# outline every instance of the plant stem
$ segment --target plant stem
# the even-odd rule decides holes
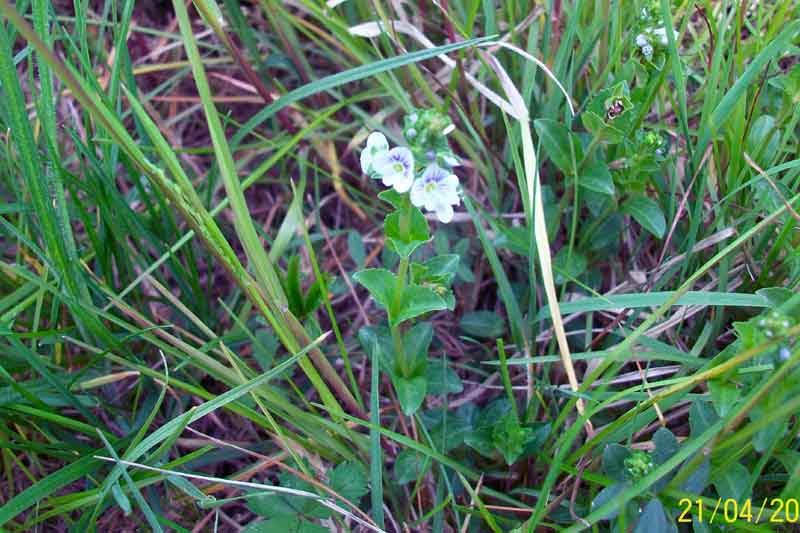
[[[402,299],[407,283],[407,275],[409,264],[409,258],[401,255],[397,275],[397,282],[394,291],[392,304],[393,314],[399,313],[402,303]],[[392,323],[390,327],[393,341],[396,361],[400,369],[401,374],[405,377],[409,377],[410,371],[408,357],[407,359],[402,340],[402,336],[399,323]],[[409,231],[410,221],[409,211],[407,205],[400,212],[400,231],[402,235],[406,235]]]
[[[410,373],[409,362],[406,356],[402,340],[401,330],[399,324],[391,324],[391,332],[394,344],[395,356],[403,376],[408,378]],[[398,270],[397,283],[395,287],[393,305],[395,312],[399,311],[402,302],[402,298],[406,285],[406,279],[409,263],[408,258],[401,258]]]

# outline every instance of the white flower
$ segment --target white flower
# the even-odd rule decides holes
[[[405,193],[410,189],[414,178],[414,160],[412,152],[407,147],[396,147],[388,151],[378,154],[374,160],[374,167],[377,177],[381,178],[384,185],[388,187],[392,187],[399,193]]]
[[[649,44],[649,42],[648,37],[641,33],[636,36],[635,41],[637,46],[641,48]]]
[[[457,205],[461,202],[458,193],[459,180],[455,175],[436,165],[432,164],[428,166],[420,178],[415,181],[411,190],[410,197],[412,204],[418,207],[423,206],[428,211],[433,211],[441,222],[446,223],[451,221],[454,214],[453,205]]]
[[[659,38],[659,42],[664,46],[668,45],[667,29],[664,27],[653,30],[653,34]],[[672,30],[674,38],[677,40],[679,36],[679,32]]]
[[[379,132],[373,132],[368,136],[366,148],[360,153],[360,162],[362,170],[365,174],[370,174],[374,171],[373,164],[378,156],[389,151],[389,147],[388,142],[385,136]]]
[[[643,54],[648,61],[652,60],[654,50],[652,46],[648,44],[648,45],[643,46],[641,50]]]
[[[459,160],[454,156],[450,154],[445,154],[442,158],[443,162],[450,167],[461,166],[461,164]]]

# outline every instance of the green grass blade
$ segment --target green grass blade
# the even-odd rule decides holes
[[[246,122],[231,140],[231,145],[236,146],[259,125],[282,109],[309,96],[407,65],[415,63],[440,55],[475,46],[482,43],[490,41],[493,37],[483,37],[423,50],[375,62],[332,75],[317,81],[302,86],[282,96],[277,100],[265,107]]]
[[[384,528],[383,493],[383,455],[380,441],[381,437],[380,432],[370,428],[370,468],[371,490],[372,516],[378,526]],[[370,412],[370,420],[373,426],[380,427],[380,383],[379,379],[380,369],[379,358],[376,354],[374,359],[371,363]],[[375,346],[373,353],[378,354],[380,350],[380,346]]]
[[[203,65],[194,39],[192,27],[185,6],[177,0],[173,3],[184,39],[184,45],[191,64],[224,183],[234,216],[234,223],[238,237],[244,248],[251,266],[270,306],[275,309],[279,325],[275,330],[290,351],[295,351],[308,336],[300,322],[287,310],[288,304],[275,268],[264,249],[254,227],[237,173],[233,158],[213,101]],[[301,360],[301,365],[326,405],[334,412],[342,410],[337,398],[329,391],[328,385],[334,387],[339,397],[356,413],[363,412],[341,379],[321,352],[311,352],[317,369]],[[327,383],[320,378],[317,370],[324,375]]]
[[[610,295],[606,296],[583,298],[575,301],[560,303],[559,308],[562,315],[600,311],[648,307],[658,307],[673,299],[675,291],[655,291],[646,293]],[[769,301],[764,297],[757,294],[728,293],[700,291],[687,291],[670,305],[677,306],[719,306],[742,307],[765,308],[770,306]],[[546,305],[537,314],[535,320],[542,320],[549,317],[549,309]]]

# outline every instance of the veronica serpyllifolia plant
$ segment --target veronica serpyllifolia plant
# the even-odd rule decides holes
[[[412,257],[419,248],[431,240],[429,224],[420,208],[433,213],[442,224],[453,220],[455,206],[460,203],[459,180],[451,170],[460,163],[448,146],[446,135],[455,128],[448,117],[432,110],[416,110],[405,116],[403,134],[407,146],[390,147],[385,135],[377,131],[370,134],[360,158],[362,172],[390,188],[378,194],[380,198],[392,206],[392,210],[383,221],[386,244],[400,259],[395,273],[381,267],[364,269],[354,274],[354,279],[368,290],[375,302],[386,311],[388,327],[363,328],[359,336],[377,364],[391,375],[403,411],[410,416],[420,407],[427,391],[426,370],[428,353],[433,333],[430,323],[420,318],[433,311],[455,308],[455,299],[450,288],[458,266],[458,256],[453,254],[437,255],[423,262],[414,261]]]

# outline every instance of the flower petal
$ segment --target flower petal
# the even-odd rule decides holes
[[[450,174],[445,178],[444,183],[448,190],[456,191],[459,185],[459,181],[458,177],[454,174]]]
[[[454,216],[454,212],[453,207],[449,204],[445,203],[438,205],[436,211],[436,215],[439,221],[443,223],[448,223],[452,220]]]
[[[392,187],[394,184],[397,178],[398,174],[392,173],[386,173],[381,176],[383,184],[388,187]]]
[[[361,152],[360,157],[360,163],[363,174],[369,174],[372,165],[373,159],[372,155],[368,147]]]
[[[394,159],[402,162],[406,166],[412,169],[414,161],[413,155],[410,149],[406,147],[395,147],[389,151],[390,156]]]
[[[450,205],[459,205],[460,201],[460,198],[456,190],[448,191],[441,195],[442,201]]]
[[[390,168],[394,161],[393,160],[390,151],[384,151],[386,152],[381,152],[375,155],[373,159],[373,167],[376,171],[380,173],[385,173],[381,170]]]
[[[438,182],[446,176],[446,171],[434,163],[427,166],[424,171],[422,175],[423,180],[430,181]]]
[[[407,192],[411,187],[413,183],[413,176],[406,174],[398,174],[393,186],[396,191],[401,194]]]
[[[424,204],[425,191],[424,193],[424,181],[421,179],[417,179],[413,184],[411,188],[410,197],[411,202],[414,206],[419,207]]]
[[[388,151],[388,142],[383,134],[379,132],[373,132],[368,136],[366,148],[360,153],[360,162],[362,170],[365,174],[370,174],[373,170],[373,165],[377,156]]]
[[[388,141],[383,133],[377,131],[370,134],[367,139],[367,149],[373,149],[379,151],[387,151],[389,147]]]

